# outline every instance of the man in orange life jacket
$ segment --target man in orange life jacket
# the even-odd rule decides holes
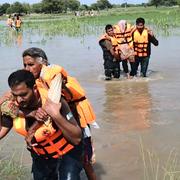
[[[80,172],[82,168],[81,160],[81,150],[80,146],[75,146],[80,143],[81,139],[81,130],[72,114],[68,105],[66,101],[61,97],[61,102],[57,104],[48,99],[47,99],[42,109],[41,99],[35,83],[35,79],[32,73],[28,71],[24,70],[18,70],[10,75],[8,79],[8,83],[11,89],[11,92],[18,106],[20,111],[25,114],[29,111],[36,111],[35,115],[25,119],[25,127],[26,132],[30,128],[34,121],[38,121],[45,122],[49,115],[51,117],[54,129],[56,129],[55,134],[47,138],[40,142],[35,139],[35,146],[31,147],[30,152],[33,160],[32,169],[34,180],[49,180],[47,179],[60,180],[80,180]],[[2,139],[13,126],[13,121],[11,117],[6,115],[2,115],[1,124],[0,139]],[[5,127],[6,131],[2,131]]]
[[[21,29],[22,21],[19,16],[19,15],[16,16],[15,27],[17,32],[19,32]]]
[[[51,78],[55,78],[57,74],[62,73],[63,79],[66,77],[67,79],[67,81],[66,86],[70,88],[68,84],[70,80],[70,76],[67,77],[67,73],[66,72],[62,67],[56,65],[46,66],[50,63],[48,63],[48,59],[45,52],[42,49],[33,47],[26,49],[23,53],[23,60],[24,68],[29,71],[33,74],[36,80],[36,84],[41,93],[45,91],[41,88],[48,90],[47,89],[51,88],[51,83],[49,83],[50,80],[53,81]],[[85,159],[83,166],[88,177],[88,179],[96,179],[90,177],[95,176],[92,165],[91,166],[92,146],[91,147],[90,144],[91,139],[92,138],[88,137],[83,139],[83,143],[84,161]],[[8,113],[12,116],[17,113],[14,107],[12,102],[7,100],[9,96],[7,92],[6,96],[3,96],[0,100],[1,108],[2,112],[6,114]],[[73,103],[69,103],[69,93],[68,95],[64,88],[65,85],[63,85],[63,93],[70,106],[74,116],[78,122],[82,120],[84,113],[79,115],[79,113],[77,106],[72,108]],[[32,125],[30,129],[28,130],[28,134],[26,137],[26,142],[31,145],[31,140],[35,128],[38,127],[40,122],[35,121],[36,125]],[[86,119],[89,114],[87,108],[84,108],[86,112]],[[74,93],[73,98],[77,99],[76,95]],[[28,114],[29,115],[33,113],[33,111]],[[81,123],[81,127],[85,127]],[[7,129],[3,128],[2,130],[4,131]],[[8,112],[7,109],[12,109]],[[91,110],[90,106],[88,109]],[[77,113],[75,109],[76,109],[77,107]],[[13,114],[13,110],[15,111]],[[73,101],[73,99],[70,100]],[[11,108],[8,107],[11,106]],[[45,86],[43,85],[46,84]]]
[[[155,37],[152,31],[148,29],[144,26],[145,24],[145,20],[142,18],[137,18],[136,21],[136,28],[133,33],[132,35],[134,48],[135,54],[136,73],[137,75],[137,72],[139,64],[141,64],[141,76],[146,77],[146,75],[148,67],[151,51],[151,43],[155,45],[156,46],[158,46],[159,42],[158,41]]]
[[[111,41],[111,38],[113,38],[114,34],[112,25],[108,24],[105,28],[106,34],[101,37],[99,41],[99,45],[100,45],[103,51],[104,65],[105,74],[106,78],[104,79],[109,80],[111,80],[113,75],[114,78],[119,78],[120,76],[120,63],[119,59],[120,59],[119,55],[115,53],[115,51]]]

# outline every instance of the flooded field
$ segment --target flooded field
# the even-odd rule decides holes
[[[70,37],[57,35],[47,40],[40,37],[41,35],[31,34],[26,31],[17,35],[11,34],[14,32],[8,32],[12,37],[10,42],[0,44],[1,50],[0,70],[1,74],[0,85],[0,94],[8,89],[7,82],[8,75],[13,71],[22,67],[22,59],[21,54],[26,48],[33,47],[40,47],[46,52],[50,62],[53,64],[58,64],[62,66],[73,76],[77,78],[85,89],[90,100],[95,110],[100,129],[92,129],[96,156],[96,160],[95,169],[99,180],[135,180],[154,179],[158,168],[158,179],[162,179],[162,175],[168,170],[167,163],[174,165],[179,158],[180,140],[179,142],[180,132],[180,120],[179,116],[180,110],[180,70],[180,37],[171,35],[167,37],[161,36],[157,37],[160,43],[158,47],[153,47],[150,61],[148,78],[144,79],[139,78],[131,80],[126,80],[122,74],[120,80],[112,81],[108,82],[103,80],[103,66],[102,51],[98,44],[99,35],[85,35],[82,37]],[[14,153],[16,158],[20,160],[23,164],[29,167],[31,163],[29,155],[26,151],[21,137],[16,135],[12,132],[10,135],[2,141],[0,145],[1,153],[0,158],[10,156]],[[172,150],[177,155],[172,164],[168,158]],[[177,161],[177,168],[170,171],[176,171],[180,169]],[[29,171],[29,180],[30,178],[30,169]]]

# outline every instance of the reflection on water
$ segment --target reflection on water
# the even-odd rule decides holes
[[[22,46],[23,38],[23,32],[15,32],[17,31],[9,28],[6,30],[6,34],[5,32],[4,37],[1,42],[3,46],[5,44],[10,47],[12,46],[16,46],[20,47]]]
[[[17,32],[16,39],[16,43],[20,48],[22,45],[22,39],[23,41],[22,37],[23,37],[21,32],[19,32],[18,34]]]
[[[148,83],[146,82],[137,82],[139,83],[133,82],[121,82],[115,81],[114,83],[110,82],[111,83],[105,83],[105,98],[103,118],[107,125],[108,127],[110,123],[115,129],[124,130],[122,131],[132,130],[136,130],[148,128],[150,127],[149,116],[150,116],[151,104],[151,97],[149,93],[148,87]]]

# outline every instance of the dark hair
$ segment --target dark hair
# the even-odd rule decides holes
[[[18,70],[10,74],[10,76],[8,78],[8,84],[11,89],[13,86],[21,84],[23,81],[27,86],[28,88],[33,89],[35,83],[35,79],[32,73],[26,70]]]
[[[136,24],[142,23],[144,26],[145,22],[145,19],[141,17],[140,17],[136,19]]]
[[[33,58],[40,58],[41,57],[48,65],[48,59],[45,52],[41,49],[40,48],[32,47],[27,49],[23,52],[22,57],[29,56]]]
[[[108,30],[113,28],[114,27],[110,24],[107,24],[105,27],[106,33],[107,31]]]

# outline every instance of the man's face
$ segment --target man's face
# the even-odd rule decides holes
[[[110,36],[113,36],[114,34],[113,28],[109,28],[111,29],[107,29],[106,33]]]
[[[136,27],[138,30],[139,31],[141,32],[144,28],[144,24],[143,23],[139,23],[135,25],[137,26]]]
[[[23,58],[24,69],[28,71],[29,71],[34,75],[35,79],[39,78],[40,72],[41,72],[42,64],[38,63],[36,59],[35,59],[30,56],[26,56],[24,57]]]
[[[23,82],[18,85],[14,85],[11,89],[11,91],[16,100],[16,101],[18,104],[20,108],[28,108],[30,105],[30,107],[32,106],[35,99],[35,94],[33,89],[28,88],[26,84]]]

